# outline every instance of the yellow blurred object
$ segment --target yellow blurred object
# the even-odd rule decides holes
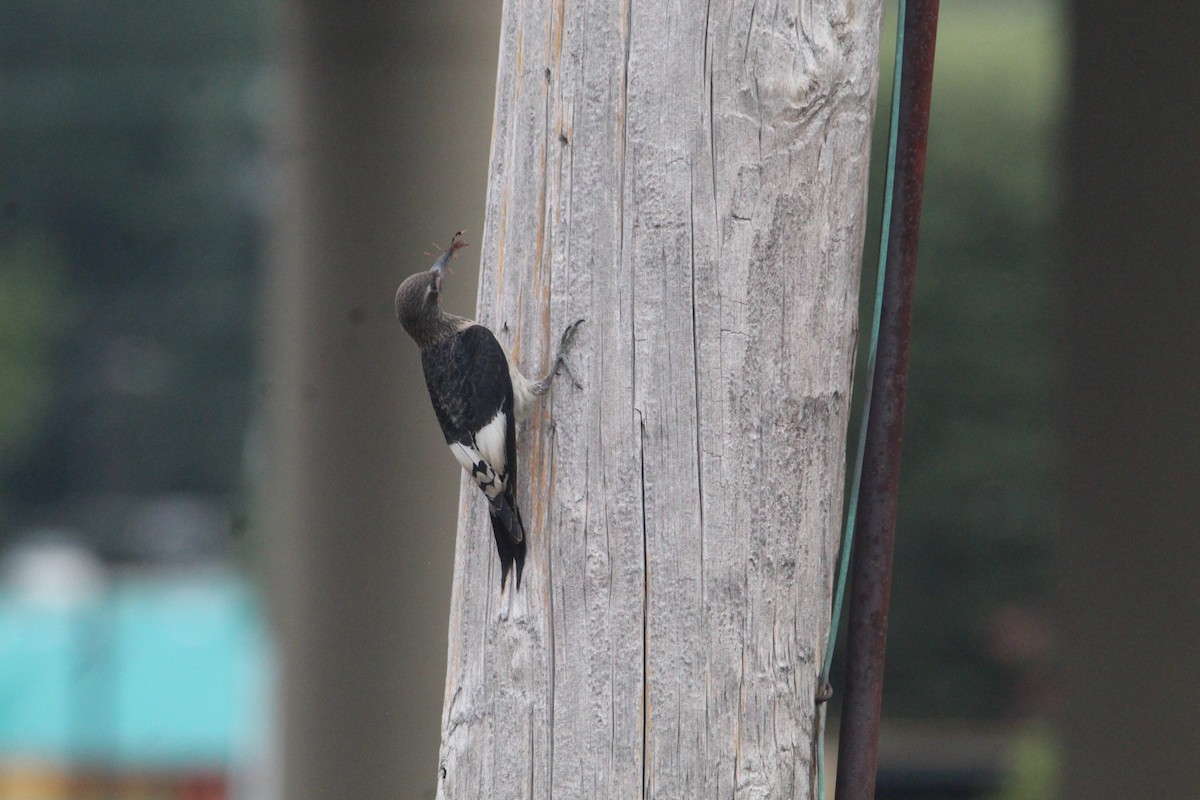
[[[69,770],[66,765],[54,764],[23,763],[0,765],[0,800],[225,800],[229,796],[227,776],[223,772],[133,773],[116,774],[100,770]]]

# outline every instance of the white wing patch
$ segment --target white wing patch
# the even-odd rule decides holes
[[[507,416],[504,412],[498,412],[494,418],[475,435],[475,446],[458,442],[449,445],[453,454],[465,471],[470,475],[489,498],[494,499],[504,491],[507,478],[506,452]]]
[[[498,411],[494,418],[475,435],[475,441],[482,456],[493,469],[502,476],[506,476],[507,472],[506,456],[507,450],[506,443],[508,424],[507,415],[502,411]]]

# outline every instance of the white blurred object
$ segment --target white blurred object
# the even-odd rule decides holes
[[[26,601],[44,605],[67,607],[78,605],[91,601],[103,591],[107,578],[106,569],[94,552],[77,541],[66,530],[44,529],[31,532],[5,554],[2,566],[3,582],[6,587]]]

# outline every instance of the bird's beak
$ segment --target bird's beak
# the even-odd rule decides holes
[[[430,270],[430,271],[435,273],[440,280],[444,275],[447,263],[452,255],[452,251],[447,248],[436,261]]]
[[[468,245],[459,238],[462,234],[462,231],[458,231],[454,236],[450,245],[443,251],[430,270],[436,274],[439,279],[443,279],[448,262],[454,255],[457,250],[467,246]]]

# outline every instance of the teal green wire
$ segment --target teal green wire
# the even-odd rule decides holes
[[[889,241],[894,189],[903,47],[906,0],[899,0],[889,128],[889,137],[876,284],[867,363],[867,377],[851,487],[839,559],[839,565],[823,667],[819,678],[818,691],[823,691],[831,671],[834,648],[841,618],[850,560],[863,467],[880,327],[886,259]],[[816,754],[817,766],[817,799],[825,799],[825,770],[824,729],[826,702],[818,706],[818,732]]]

